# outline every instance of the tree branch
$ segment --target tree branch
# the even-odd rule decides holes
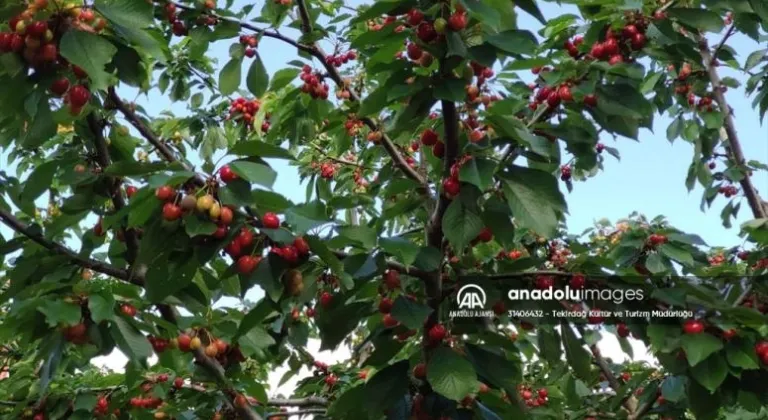
[[[721,88],[721,80],[716,68],[713,64],[713,57],[709,47],[707,39],[702,35],[698,35],[698,39],[700,54],[707,71],[712,87],[714,98],[724,116],[724,129],[727,139],[727,144],[726,149],[732,161],[740,167],[745,167],[746,161],[736,129],[732,111]],[[739,183],[743,190],[753,214],[754,218],[765,218],[768,211],[768,203],[764,202],[759,195],[753,185],[749,174],[745,174],[743,178]]]
[[[96,117],[95,113],[90,113],[87,117],[87,122],[94,137],[94,142],[97,155],[97,160],[102,170],[106,170],[111,163],[108,146],[103,134],[103,120]],[[126,258],[127,262],[132,266],[138,254],[139,243],[136,231],[133,229],[124,228],[127,249]],[[122,210],[126,205],[121,186],[122,182],[119,177],[113,177],[109,188],[110,196],[116,212]]]
[[[403,156],[397,149],[391,138],[385,133],[380,128],[370,117],[365,117],[360,120],[367,125],[370,130],[382,132],[382,137],[380,142],[392,159],[397,167],[404,172],[407,177],[419,183],[422,187],[422,194],[429,195],[429,190],[427,187],[427,181],[413,168],[408,164]],[[337,69],[326,61],[326,54],[323,50],[317,43],[311,44],[309,53],[320,61],[326,70],[330,78],[339,86],[344,86],[343,80]],[[302,30],[305,35],[311,32],[311,20],[306,10],[306,6],[303,0],[296,0],[300,11],[304,10],[300,15],[302,19]],[[356,102],[360,102],[361,98],[353,89],[349,89],[350,96],[349,101]],[[306,31],[305,28],[310,28],[310,31]]]
[[[76,265],[89,269],[139,285],[143,284],[142,279],[137,277],[131,278],[127,271],[97,260],[82,257],[77,253],[63,245],[48,239],[43,235],[41,230],[37,230],[19,220],[11,214],[0,208],[0,220],[6,225],[15,231],[27,237],[47,249],[59,255],[65,256]]]
[[[388,268],[392,269],[405,274],[422,279],[423,280],[429,278],[431,273],[425,271],[414,267],[407,267],[403,264],[391,260],[387,260],[386,263]],[[337,258],[342,259],[348,258],[351,255],[342,251],[332,251]]]
[[[326,398],[314,396],[309,397],[293,399],[285,399],[275,398],[268,401],[267,405],[271,406],[286,407],[299,407],[322,406],[327,406],[328,402]]]
[[[301,20],[301,30],[304,34],[308,34],[312,32],[312,23],[311,18],[309,14],[308,9],[304,0],[298,0],[297,3]]]

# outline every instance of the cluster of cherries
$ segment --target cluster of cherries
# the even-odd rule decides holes
[[[326,162],[319,165],[319,169],[321,177],[325,179],[329,180],[333,179],[337,169],[335,164],[328,162]]]
[[[310,252],[309,246],[305,239],[301,237],[297,237],[292,244],[281,246],[274,245],[270,250],[270,253],[278,256],[291,265],[295,265],[299,262],[300,258],[304,258],[308,256]],[[267,224],[266,221],[264,221],[265,228]]]
[[[561,268],[567,265],[568,259],[571,255],[570,249],[564,244],[559,242],[553,241],[550,245],[548,251],[548,261],[552,263],[553,266]]]
[[[727,198],[729,198],[738,194],[739,190],[736,186],[732,185],[725,185],[719,187],[718,192],[723,195]]]
[[[345,64],[349,62],[357,59],[357,52],[353,50],[349,50],[344,53],[338,53],[326,56],[325,59],[326,64],[331,65],[338,68]]]
[[[261,102],[257,99],[248,100],[241,97],[234,100],[230,103],[229,113],[226,120],[233,120],[240,123],[248,128],[252,127],[255,116],[261,108]],[[261,127],[261,132],[267,133],[270,127],[269,119],[269,115],[267,115]]]
[[[607,31],[603,42],[598,42],[592,45],[589,55],[594,58],[600,60],[607,61],[612,65],[618,64],[626,61],[630,56],[632,52],[641,50],[645,47],[647,40],[645,33],[647,26],[647,22],[643,16],[638,16],[633,22],[626,25],[618,32],[610,28]],[[578,49],[574,42],[573,49]],[[565,47],[568,48],[567,42]]]
[[[67,73],[71,72],[75,80],[87,79],[88,75],[79,67],[72,65],[65,59],[59,55],[58,44],[62,34],[55,29],[65,27],[63,20],[68,19],[72,21],[72,27],[79,28],[89,25],[89,29],[99,33],[106,25],[106,20],[96,16],[92,9],[82,8],[74,8],[68,11],[68,16],[63,13],[51,15],[49,20],[33,20],[35,15],[46,10],[48,6],[48,1],[35,1],[29,5],[27,9],[19,15],[12,18],[8,21],[10,32],[0,32],[0,53],[16,53],[30,65],[36,68],[58,72],[60,77],[54,79],[49,89],[54,96],[63,97],[72,115],[78,115],[91,98],[91,93],[85,85],[79,83],[71,87],[70,77]]]
[[[654,248],[667,242],[668,238],[664,235],[662,234],[658,234],[654,233],[649,236],[647,240],[647,247],[652,248]]]
[[[445,152],[445,145],[439,138],[439,134],[434,130],[430,128],[424,130],[420,136],[420,142],[425,146],[432,147],[432,151],[435,157],[442,158]]]
[[[246,57],[251,58],[256,55],[256,50],[259,41],[257,37],[253,35],[241,35],[238,42],[246,47],[244,53]]]
[[[356,136],[359,132],[364,126],[364,122],[353,115],[349,115],[346,120],[344,124],[345,129],[348,135],[352,136]],[[381,140],[381,132],[379,132],[378,136],[374,136],[373,140],[369,136],[369,140],[377,142]]]
[[[423,50],[421,46],[414,42],[412,42],[407,44],[406,49],[406,54],[409,59],[415,62],[417,62],[423,67],[429,67],[432,63],[434,61],[434,57],[428,52]],[[401,58],[402,54],[398,53],[399,54],[398,58]]]
[[[442,185],[444,194],[447,198],[452,199],[460,194],[460,186],[459,175],[462,166],[472,159],[472,155],[464,155],[451,165],[450,176],[442,181]],[[430,129],[427,129],[422,135],[422,143],[427,144],[423,142],[425,137],[424,134],[431,130],[430,136],[434,135],[437,139],[437,133]],[[437,148],[438,144],[442,145],[444,143],[437,141],[434,146],[433,153]],[[442,157],[443,153],[442,151],[439,156],[435,152],[435,156]]]
[[[97,402],[94,407],[93,412],[98,416],[106,416],[109,412],[108,407],[109,409],[109,402],[106,397],[101,396],[97,401]]]
[[[570,165],[563,165],[560,169],[560,179],[563,181],[569,181],[572,177],[572,169]]]
[[[548,390],[545,388],[540,388],[534,393],[533,389],[529,386],[522,385],[518,385],[518,392],[520,396],[527,406],[532,407],[546,406],[548,402]]]
[[[62,332],[65,339],[67,341],[77,345],[81,345],[88,342],[87,330],[87,326],[82,322],[77,324],[65,327]]]
[[[308,65],[303,65],[300,80],[305,83],[300,87],[301,91],[310,95],[314,99],[327,99],[329,95],[329,85],[324,80],[323,75],[318,72],[313,73],[312,68]]]
[[[506,251],[504,250],[500,250],[497,255],[496,258],[498,260],[502,260],[507,259],[516,260],[522,257],[523,253],[521,251],[517,250]]]

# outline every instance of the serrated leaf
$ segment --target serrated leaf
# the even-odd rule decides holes
[[[142,360],[148,358],[152,353],[152,349],[149,342],[146,337],[137,330],[134,326],[124,319],[120,317],[116,317],[113,322],[112,328],[110,328],[110,333],[120,349],[129,359],[138,360]]]
[[[114,312],[115,302],[114,298],[110,295],[105,296],[97,294],[89,295],[88,306],[91,314],[91,318],[96,324],[106,320],[112,320],[115,316]]]
[[[241,76],[242,58],[233,58],[223,67],[219,75],[219,88],[222,95],[229,95],[235,92],[240,86],[242,75]]]
[[[417,329],[423,326],[424,322],[428,316],[432,313],[432,309],[425,305],[415,302],[410,299],[400,295],[395,301],[390,314],[397,320],[410,329]]]
[[[234,161],[229,164],[232,170],[239,176],[248,181],[268,188],[272,188],[277,177],[277,173],[273,169],[266,165],[258,163],[246,161]]]
[[[501,174],[505,195],[516,222],[521,226],[532,229],[537,233],[546,237],[554,236],[560,219],[567,208],[563,195],[559,190],[557,181],[552,174],[534,169],[515,166]]]
[[[266,91],[269,85],[269,76],[263,63],[259,55],[256,55],[249,69],[246,80],[246,84],[249,91],[257,98],[262,96]]]
[[[682,347],[686,353],[686,357],[690,366],[695,366],[702,361],[706,359],[711,355],[719,351],[723,348],[723,344],[721,340],[707,333],[702,333],[700,334],[687,334],[682,337],[681,340]]]
[[[88,32],[75,30],[65,31],[60,42],[59,53],[71,63],[78,66],[86,72],[91,81],[91,86],[92,90],[103,90],[107,88],[110,76],[105,70],[105,66],[110,62],[118,49],[110,42],[103,37]]]
[[[446,347],[439,347],[432,355],[427,368],[427,380],[432,387],[432,389],[445,397],[455,401],[460,401],[466,396],[474,391],[477,383],[476,374],[472,365],[469,361],[451,349]]]
[[[451,202],[443,217],[442,223],[444,234],[455,250],[461,250],[471,242],[480,232],[484,226],[482,219],[476,214],[464,205],[461,200],[456,199]]]

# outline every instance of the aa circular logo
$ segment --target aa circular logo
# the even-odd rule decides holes
[[[486,293],[480,286],[473,284],[467,284],[460,288],[457,294],[458,309],[484,309],[486,302]]]

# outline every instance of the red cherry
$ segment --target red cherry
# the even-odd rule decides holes
[[[48,29],[47,21],[35,21],[26,27],[26,34],[39,38],[43,37]]]
[[[246,227],[242,227],[236,239],[242,248],[246,248],[250,246],[253,242],[254,237],[252,231]]]
[[[544,290],[552,288],[554,285],[554,277],[546,275],[538,275],[535,280],[535,286],[537,289]]]
[[[645,35],[641,33],[637,33],[632,37],[631,41],[631,45],[634,50],[640,50],[644,48],[646,44],[646,37]]]
[[[333,387],[338,382],[338,378],[335,375],[331,374],[327,376],[326,376],[324,380],[324,381],[329,387]]]
[[[571,288],[580,289],[585,287],[586,283],[586,278],[584,275],[580,274],[574,274],[569,281],[569,284]]]
[[[385,272],[383,276],[383,281],[386,287],[390,290],[392,290],[400,288],[401,284],[398,270],[390,269]]]
[[[444,156],[445,149],[445,145],[442,141],[438,141],[433,147],[433,153],[435,157],[442,159]]]
[[[427,373],[426,370],[426,364],[424,363],[420,363],[413,367],[413,376],[418,379],[422,379],[426,378]]]
[[[182,209],[178,206],[172,203],[166,203],[163,207],[162,214],[163,212],[163,218],[168,221],[174,221],[178,219],[182,216]]]
[[[323,308],[327,308],[332,303],[333,297],[329,292],[323,292],[321,295],[319,300],[320,304]]]
[[[484,227],[478,235],[477,238],[480,241],[486,243],[490,242],[493,238],[493,234],[491,230],[489,228],[485,227]]]
[[[72,107],[79,108],[85,105],[89,101],[90,97],[90,92],[85,86],[81,85],[77,85],[72,87],[69,91],[68,98],[69,103]]]
[[[74,76],[79,79],[84,79],[88,77],[87,73],[81,68],[77,66],[73,65],[72,68]]]
[[[391,312],[393,305],[393,300],[387,297],[383,297],[379,303],[378,308],[380,313],[386,314]]]
[[[176,377],[174,380],[174,386],[175,388],[180,389],[183,387],[184,383],[184,379],[180,377]]]
[[[603,45],[605,52],[605,54],[609,56],[619,54],[620,50],[620,47],[618,41],[614,38],[610,38],[605,41]]]
[[[293,246],[297,251],[300,255],[308,255],[310,252],[310,248],[306,240],[302,237],[298,237],[293,241]]]
[[[238,175],[233,171],[229,165],[225,165],[219,169],[219,176],[222,181],[226,183],[229,183],[237,179],[238,179]]]
[[[460,31],[466,28],[467,24],[467,17],[465,13],[456,12],[451,15],[448,20],[448,26],[454,31]]]
[[[684,333],[689,335],[702,333],[704,330],[704,324],[700,320],[690,319],[685,321],[683,325],[683,329]]]
[[[529,400],[533,397],[533,393],[529,390],[525,390],[521,393],[521,397],[525,400]]]
[[[729,340],[736,336],[737,335],[737,331],[734,329],[723,330],[722,335],[723,339],[728,340]]]
[[[38,53],[38,57],[41,62],[48,63],[52,63],[56,61],[58,56],[58,50],[55,44],[50,43],[42,46]]]
[[[558,92],[559,97],[562,101],[567,102],[573,101],[573,95],[570,88],[566,85],[562,85],[559,89]]]
[[[764,340],[759,342],[755,345],[755,351],[757,355],[762,357],[763,355],[768,354],[768,341]]]
[[[599,59],[604,59],[607,55],[605,47],[602,43],[595,43],[592,47],[590,53],[594,58]]]
[[[398,321],[388,313],[383,316],[383,320],[382,320],[385,327],[390,328],[394,327],[398,325],[399,325],[399,321]]]
[[[265,228],[272,229],[276,229],[280,227],[280,221],[278,217],[275,213],[269,212],[267,212],[264,216],[262,221],[263,223]]]
[[[255,56],[256,54],[256,50],[253,48],[246,48],[244,52],[244,54],[246,57],[251,58]]]
[[[167,201],[173,198],[175,194],[175,191],[169,186],[162,186],[157,188],[155,192],[156,198],[157,198],[162,201]]]
[[[234,258],[235,258],[241,255],[242,249],[239,242],[236,240],[234,240],[228,244],[225,248],[225,252]]]
[[[419,39],[423,42],[428,43],[436,39],[438,35],[432,23],[430,22],[422,22],[417,28],[416,34]]]
[[[443,181],[443,190],[447,197],[453,197],[457,196],[460,192],[460,184],[458,180],[452,178],[448,178]]]
[[[420,24],[424,19],[424,15],[420,10],[416,9],[411,9],[407,14],[407,23],[412,26],[416,26]]]
[[[439,140],[438,133],[431,129],[426,129],[421,135],[420,139],[422,144],[426,146],[434,146]]]
[[[626,324],[622,323],[619,323],[617,327],[617,335],[620,337],[625,338],[629,336],[630,335],[630,331]]]
[[[584,97],[584,104],[591,107],[596,107],[598,102],[597,96],[593,94],[589,94]]]
[[[621,63],[624,62],[623,56],[622,56],[618,54],[611,56],[611,58],[609,60],[609,64],[612,65],[616,65]]]
[[[63,77],[54,81],[51,86],[50,90],[54,95],[59,96],[63,96],[67,91],[69,89],[70,83],[68,79]]]
[[[561,101],[559,93],[553,90],[547,98],[547,103],[550,108],[555,108],[560,105]]]
[[[192,339],[189,335],[181,333],[177,338],[177,345],[180,351],[185,352],[191,351],[190,350],[190,344]]]
[[[237,262],[237,266],[238,272],[245,275],[249,274],[254,271],[259,261],[253,256],[246,255],[238,258]]]
[[[125,190],[126,192],[126,196],[129,198],[133,197],[138,191],[137,187],[129,185],[130,186],[127,186]]]
[[[428,333],[429,338],[433,343],[437,343],[442,341],[447,335],[447,330],[442,324],[438,324],[431,327]]]
[[[548,396],[548,391],[546,388],[542,388],[538,390],[538,396],[541,398],[547,398]]]
[[[412,60],[418,60],[422,57],[423,53],[423,51],[420,46],[414,43],[409,43],[406,48],[406,50],[408,57]]]
[[[127,303],[122,305],[121,306],[121,312],[125,315],[129,317],[133,317],[135,316],[137,312],[136,308],[132,305]]]

